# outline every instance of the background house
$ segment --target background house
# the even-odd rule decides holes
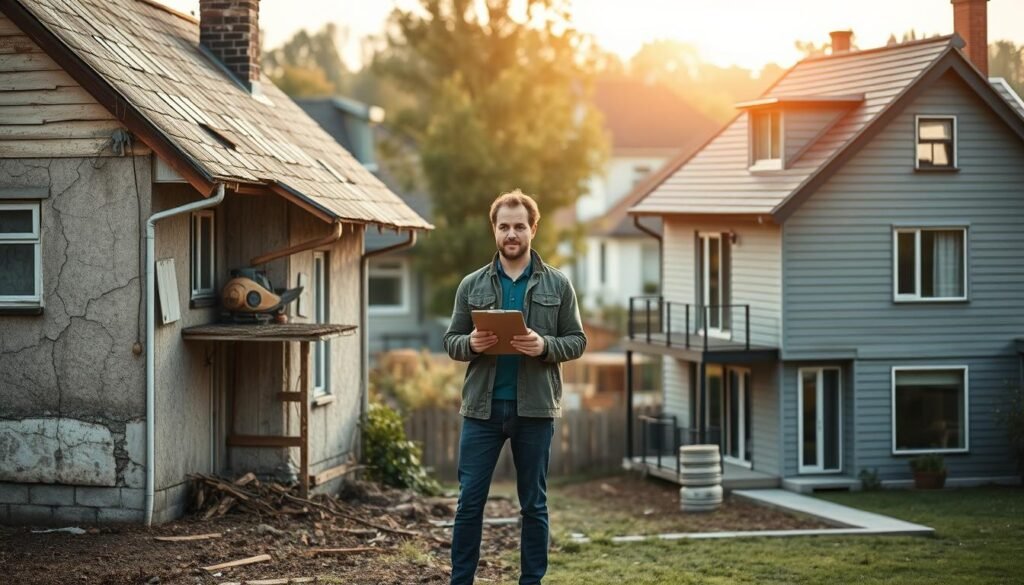
[[[779,484],[795,489],[858,487],[860,471],[874,469],[889,486],[910,483],[909,458],[922,454],[944,454],[952,485],[1018,480],[1005,432],[995,414],[1020,382],[1021,358],[1015,342],[1024,324],[1024,315],[1014,307],[1024,276],[1016,257],[1024,246],[1024,204],[1020,161],[1024,158],[1024,105],[1003,81],[987,79],[986,0],[955,2],[955,35],[862,51],[850,51],[850,31],[833,32],[832,55],[798,62],[762,98],[739,104],[739,115],[693,157],[680,161],[630,212],[661,217],[664,223],[664,303],[653,310],[661,325],[651,342],[639,336],[626,343],[627,349],[664,355],[664,413],[676,417],[667,436],[719,443],[726,460],[726,486]]]
[[[259,73],[257,3],[242,1],[201,1],[201,21],[144,0],[82,1],[56,4],[38,0],[0,1],[0,34],[14,51],[0,65],[9,82],[0,89],[11,115],[3,120],[6,138],[0,146],[0,446],[0,522],[169,521],[186,508],[189,472],[258,473],[326,486],[358,452],[360,417],[366,405],[365,272],[364,229],[377,225],[407,230],[431,228]],[[232,269],[252,265],[264,269],[276,287],[305,287],[288,326],[242,330],[251,338],[225,343],[195,331],[218,320],[217,298]],[[152,251],[147,250],[145,221],[156,212],[184,211],[157,222]],[[265,333],[281,338],[264,344],[252,341]],[[309,377],[299,379],[302,362],[310,366]],[[155,265],[154,287],[145,283]]]
[[[595,104],[604,117],[606,129],[610,136],[611,153],[603,172],[590,178],[588,194],[576,201],[576,220],[585,225],[585,251],[569,268],[583,308],[593,309],[599,306],[627,307],[629,297],[658,291],[660,254],[657,241],[635,227],[623,204],[636,187],[674,157],[691,153],[712,135],[718,125],[692,107],[665,86],[628,79],[605,79],[597,82],[594,96]],[[652,230],[661,230],[657,221],[650,221]]]

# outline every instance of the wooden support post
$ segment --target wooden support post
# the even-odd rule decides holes
[[[300,436],[301,440],[300,453],[300,496],[304,498],[308,497],[309,482],[308,421],[310,405],[309,400],[309,394],[310,380],[309,376],[310,362],[309,341],[301,341],[301,352],[300,388],[299,392],[301,396],[300,417]]]

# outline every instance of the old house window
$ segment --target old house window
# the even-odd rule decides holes
[[[191,240],[191,299],[208,298],[216,296],[215,283],[215,218],[213,210],[205,210],[192,213]]]
[[[782,168],[782,116],[780,111],[751,112],[751,170],[773,170]]]
[[[917,151],[916,168],[925,170],[944,169],[956,169],[956,118],[952,116],[932,117],[920,117],[916,117],[917,125]]]
[[[966,228],[961,228],[895,229],[895,282],[894,301],[906,301],[966,300]]]
[[[893,367],[892,376],[893,453],[944,452],[968,451],[968,369],[966,365],[953,367],[917,368]]]
[[[42,281],[40,227],[40,207],[38,203],[2,203],[0,207],[0,306],[38,305],[41,301]]]
[[[403,314],[409,312],[409,272],[407,263],[400,259],[391,259],[387,260],[371,260],[369,267],[368,282],[369,296],[368,311],[373,314]]]
[[[312,291],[313,319],[315,323],[327,323],[329,312],[329,289],[328,285],[329,269],[327,252],[314,252],[313,257]],[[329,394],[330,357],[330,344],[326,341],[319,341],[314,343],[313,352],[313,396]]]

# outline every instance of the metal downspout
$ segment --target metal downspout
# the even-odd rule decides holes
[[[278,250],[250,259],[250,266],[255,266],[267,263],[274,260],[292,255],[319,247],[329,245],[339,240],[342,236],[344,223],[337,221],[333,224],[331,233],[324,237],[311,240]]]
[[[146,363],[146,480],[144,514],[145,526],[152,526],[154,494],[155,496],[155,394],[155,351],[154,347],[155,329],[155,223],[169,217],[193,211],[218,206],[225,198],[225,188],[223,184],[217,184],[214,197],[165,210],[151,215],[147,221],[145,234],[146,244],[146,337],[145,341]]]

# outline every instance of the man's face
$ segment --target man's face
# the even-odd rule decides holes
[[[536,227],[530,228],[528,213],[526,207],[520,205],[513,207],[502,205],[497,211],[494,226],[493,226],[496,245],[500,254],[508,260],[516,260],[529,252],[531,241],[536,232]]]

